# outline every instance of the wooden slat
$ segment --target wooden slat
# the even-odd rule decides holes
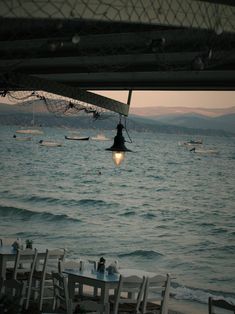
[[[29,76],[18,73],[11,73],[5,76],[5,80],[9,83],[18,87],[18,88],[22,87],[25,89],[42,90],[59,95],[82,101],[89,104],[104,108],[108,110],[116,112],[123,115],[127,116],[129,111],[129,107],[127,104],[93,93],[89,92],[85,90],[70,86],[59,83],[53,80],[48,80],[33,76]]]

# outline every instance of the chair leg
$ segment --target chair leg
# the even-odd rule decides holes
[[[32,287],[32,278],[30,278],[28,284],[26,299],[26,302],[25,309],[28,309],[31,295]]]
[[[30,299],[31,293],[31,287],[28,287],[27,292],[26,298],[26,302],[25,309],[27,310],[29,306]]]
[[[39,280],[33,279],[32,287],[34,287],[33,296],[33,300],[36,301],[38,296],[38,292],[37,292],[39,284],[38,281]]]
[[[94,293],[94,297],[97,297],[98,293],[98,290],[95,286],[94,291],[93,295]]]
[[[73,306],[72,301],[70,298],[68,302],[67,314],[72,314],[73,312]]]
[[[44,292],[44,282],[41,282],[40,286],[39,301],[39,310],[42,311],[43,300]]]

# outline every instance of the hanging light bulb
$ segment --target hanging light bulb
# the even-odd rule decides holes
[[[125,152],[113,151],[112,154],[112,158],[116,166],[119,166],[121,164],[125,157]]]
[[[125,140],[122,134],[122,131],[124,127],[120,122],[117,126],[117,133],[115,137],[114,138],[114,142],[112,146],[106,150],[114,152],[112,154],[112,158],[116,166],[119,166],[122,162],[123,161],[125,156],[125,152],[131,152],[131,150],[127,149],[124,143],[125,143]]]

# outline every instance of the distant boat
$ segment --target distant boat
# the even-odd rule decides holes
[[[26,134],[39,135],[43,134],[43,131],[42,130],[34,129],[19,129],[21,130],[17,130],[16,133],[22,134]]]
[[[55,147],[61,147],[62,145],[63,144],[58,142],[52,141],[48,141],[40,140],[39,142],[40,146]]]
[[[80,140],[85,141],[89,140],[89,137],[84,137],[70,136],[65,136],[65,139],[70,140]]]
[[[219,151],[214,149],[205,149],[197,148],[193,147],[195,148],[190,149],[190,151],[198,154],[209,155],[215,155],[219,154]]]
[[[106,141],[110,140],[110,139],[106,137],[106,136],[102,134],[99,134],[95,137],[91,137],[92,140],[99,141]]]
[[[201,145],[203,144],[202,140],[191,140],[187,142],[184,142],[184,145],[188,146]]]
[[[15,140],[20,141],[30,141],[33,139],[30,137],[17,137],[14,133],[13,138],[15,138]]]
[[[16,140],[19,141],[30,141],[33,139],[30,137],[17,137]]]

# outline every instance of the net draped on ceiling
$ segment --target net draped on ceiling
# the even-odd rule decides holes
[[[88,114],[91,118],[95,120],[103,118],[103,114],[107,114],[108,110],[95,106],[90,105],[84,102],[59,95],[57,95],[43,91],[8,91],[5,96],[11,105],[21,105],[26,107],[31,105],[37,101],[45,105],[48,111],[54,114],[59,117],[66,116],[75,116],[80,113],[84,113]]]
[[[8,0],[1,0],[1,17],[8,17],[49,18],[53,19],[57,18],[64,19],[83,19],[90,20],[126,22],[171,25],[212,29],[218,32],[222,30],[234,30],[234,7],[230,7],[220,4],[216,1],[176,0],[137,0],[133,1],[119,0],[32,0],[28,1]],[[74,41],[79,40],[79,38],[74,38]]]

